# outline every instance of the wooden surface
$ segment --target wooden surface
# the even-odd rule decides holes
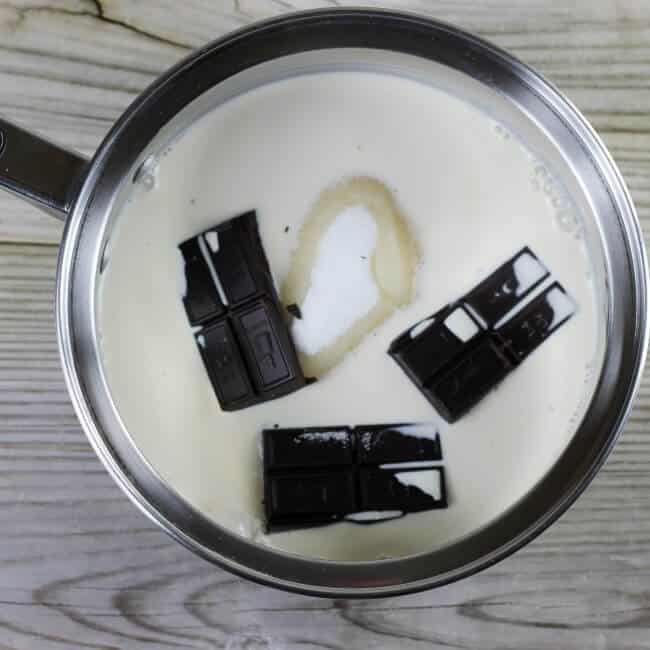
[[[84,439],[68,401],[57,357],[52,305],[59,224],[5,195],[0,196],[0,649],[92,648],[224,648],[228,650],[387,649],[459,648],[489,650],[637,650],[650,647],[650,382],[646,382],[624,436],[603,472],[570,512],[532,545],[490,570],[458,584],[417,596],[367,602],[329,601],[284,594],[237,579],[197,559],[151,525],[114,486]],[[297,8],[319,6],[318,0],[0,0],[0,112],[90,155],[111,124],[141,89],[190,49],[251,20]],[[650,226],[650,3],[646,0],[400,0],[391,5],[416,9],[473,30],[505,47],[549,76],[583,109],[609,145],[628,182],[646,229]]]

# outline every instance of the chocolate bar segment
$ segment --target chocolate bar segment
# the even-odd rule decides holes
[[[373,465],[434,462],[443,460],[439,433],[436,424],[426,423],[424,424],[377,425],[356,427],[358,463],[364,465]]]
[[[466,303],[476,312],[488,327],[494,326],[527,295],[545,279],[549,276],[549,272],[529,248],[525,247],[472,290],[465,298]]]
[[[506,349],[512,356],[516,364],[524,359],[573,315],[575,311],[575,304],[559,284],[555,283],[544,292],[538,296],[503,326],[499,329],[499,333],[504,342]]]
[[[446,490],[444,480],[444,471],[442,467],[423,469],[375,469],[361,468],[360,473],[360,505],[363,511],[400,511],[405,513],[422,511],[447,507]]]
[[[197,343],[215,391],[220,402],[224,408],[231,409],[240,408],[249,404],[254,398],[253,388],[250,382],[243,359],[228,320],[224,319],[204,328],[196,336]]]
[[[252,211],[222,223],[182,243],[179,247],[184,258],[187,283],[186,307],[190,321],[195,325],[196,321],[194,301],[212,302],[220,307],[215,315],[223,311],[227,305],[231,308],[236,307],[256,297],[266,296],[277,301],[277,296],[267,259],[262,245],[257,224],[256,213]],[[200,319],[201,323],[213,313]]]
[[[212,274],[196,238],[185,242],[179,247],[185,263],[185,273],[187,285],[185,294],[183,298],[185,309],[191,324],[196,325],[203,323],[224,313],[225,309],[216,291]]]
[[[321,470],[274,474],[266,479],[265,504],[268,531],[274,531],[330,523],[357,509],[354,470],[350,468],[335,471]]]
[[[351,430],[347,427],[329,427],[327,428],[281,429],[268,429],[263,431],[264,466],[266,472],[291,468],[308,468],[318,466],[334,467],[339,466],[352,466],[354,459],[354,453],[355,441]]]
[[[463,352],[462,356],[437,377],[433,379],[423,387],[423,393],[448,422],[453,423],[468,411],[503,380],[513,367],[503,348],[503,344],[497,334],[486,333],[479,341]]]
[[[395,340],[389,348],[389,353],[416,384],[422,385],[452,359],[461,352],[465,343],[480,333],[480,327],[468,310],[457,304],[445,308],[428,318],[418,323]]]
[[[257,295],[273,295],[275,291],[268,264],[259,233],[255,211],[251,211],[218,225],[202,234],[205,241],[216,273],[219,279],[229,305],[237,305]]]
[[[308,383],[302,372],[274,284],[258,230],[255,212],[248,212],[202,233],[182,243],[179,247],[184,258],[187,286],[184,303],[191,324],[204,326],[197,336],[197,342],[204,341],[202,356],[222,409],[228,411],[240,409],[290,393],[303,387]],[[226,367],[224,355],[231,361]]]
[[[223,372],[223,364],[218,361],[218,355],[202,354],[209,375],[212,381],[222,409],[228,411],[243,408],[288,394],[305,386],[307,382],[302,373],[296,353],[284,323],[276,306],[268,300],[260,298],[219,320],[200,331],[196,338],[198,342],[210,327],[228,333],[228,344],[232,357],[237,359],[239,363],[228,368],[231,373],[240,373],[240,384],[252,386],[248,399],[244,401],[232,399],[221,389],[217,380]],[[209,348],[210,336],[204,336]],[[224,349],[222,344],[220,351]]]

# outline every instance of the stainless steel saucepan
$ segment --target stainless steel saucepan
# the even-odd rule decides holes
[[[90,162],[0,119],[0,185],[65,221],[58,268],[56,315],[61,360],[70,396],[83,427],[98,456],[127,495],[149,517],[179,541],[206,559],[245,577],[285,589],[326,596],[385,596],[435,587],[470,574],[495,563],[534,538],[565,511],[594,477],[619,435],[641,376],[647,342],[647,264],[635,211],[623,181],[605,147],[581,115],[552,85],[508,54],[465,32],[418,16],[372,10],[339,9],[294,14],[247,27],[201,49],[159,78],[125,111]],[[554,141],[579,184],[595,217],[592,230],[602,249],[605,269],[606,350],[600,378],[585,416],[568,447],[540,483],[497,521],[442,549],[411,557],[373,562],[336,563],[302,558],[260,547],[225,530],[194,509],[157,475],[135,448],[110,397],[103,376],[96,324],[97,288],[104,248],[116,221],[116,214],[142,164],[210,108],[246,90],[290,74],[342,67],[382,68],[398,65],[403,73],[426,74],[428,68],[443,67],[484,87],[498,99],[530,117],[544,136]]]

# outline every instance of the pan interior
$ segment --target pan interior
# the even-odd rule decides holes
[[[259,545],[305,557],[350,562],[411,556],[446,546],[481,529],[514,506],[544,477],[566,448],[584,417],[600,375],[605,347],[606,299],[605,264],[598,226],[582,184],[557,142],[534,120],[500,94],[450,68],[404,55],[370,50],[331,50],[286,57],[242,72],[196,100],[159,134],[134,168],[116,201],[96,289],[97,315],[105,380],[115,409],[140,453],[158,475],[195,509],[229,531]],[[321,190],[343,179],[358,176],[376,177],[389,188],[409,221],[421,254],[415,300],[388,320],[334,371],[314,386],[273,402],[235,413],[222,413],[203,369],[180,299],[183,284],[176,247],[180,242],[234,215],[256,208],[265,248],[279,287],[287,275],[302,222]],[[347,524],[272,535],[263,533],[258,433],[264,427],[315,426],[433,420],[440,424],[450,501],[448,510],[423,513],[374,526]],[[574,318],[466,417],[447,427],[385,353],[392,339],[410,326],[460,296],[523,246],[530,246],[579,306]]]

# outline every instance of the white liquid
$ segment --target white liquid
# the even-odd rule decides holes
[[[440,479],[440,472],[437,470],[431,470],[425,471],[421,470],[419,471],[407,471],[395,473],[395,479],[400,483],[406,486],[413,486],[437,500],[442,499],[442,489]]]
[[[549,170],[490,117],[458,98],[415,81],[363,72],[340,72],[290,78],[247,93],[213,110],[181,137],[160,164],[155,189],[139,187],[123,212],[101,288],[99,326],[102,337],[105,374],[115,403],[136,444],[155,469],[195,507],[233,531],[281,549],[319,558],[358,560],[404,555],[431,550],[484,526],[518,501],[541,479],[569,442],[593,389],[590,377],[597,377],[601,361],[597,324],[600,314],[590,282],[591,268],[584,244],[566,224],[582,219]],[[299,227],[322,189],[342,179],[360,174],[378,178],[391,189],[418,242],[422,256],[414,302],[393,314],[323,380],[281,399],[238,412],[222,413],[205,371],[181,302],[185,282],[178,270],[178,243],[228,218],[256,208],[265,249],[278,286],[286,276]],[[259,435],[262,428],[375,423],[428,422],[437,418],[433,409],[386,352],[393,339],[467,291],[527,244],[578,304],[578,312],[464,418],[441,432],[450,507],[369,526],[348,523],[266,536],[260,534],[262,516]],[[530,265],[520,270],[527,277],[537,271]],[[562,219],[557,219],[557,196],[562,202]]]
[[[445,326],[458,338],[464,342],[468,341],[479,332],[479,328],[471,319],[464,310],[459,308],[452,312],[444,321]],[[411,333],[413,335],[413,329]]]
[[[555,288],[548,294],[547,299],[549,304],[553,310],[553,319],[549,326],[551,330],[571,315],[575,308],[575,307],[569,298],[562,292],[559,289]]]
[[[525,253],[518,258],[514,264],[514,272],[518,282],[516,294],[518,296],[526,292],[529,288],[540,280],[546,274],[546,269],[542,266],[540,262],[527,253]]]

